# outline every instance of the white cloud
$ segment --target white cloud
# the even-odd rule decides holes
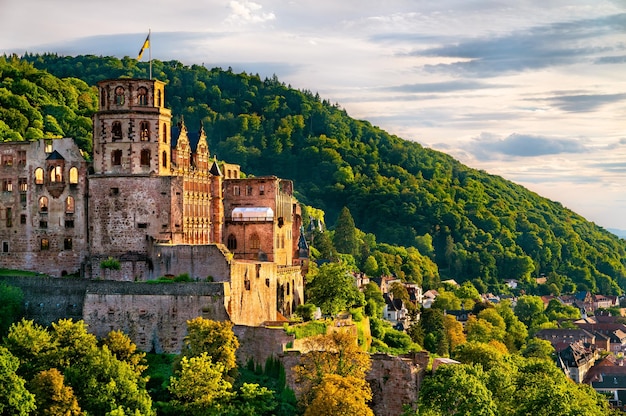
[[[241,25],[251,23],[261,23],[273,20],[277,17],[273,12],[265,13],[261,11],[262,5],[251,1],[243,0],[238,1],[234,0],[229,2],[229,7],[231,11],[229,15],[224,21],[228,24]]]

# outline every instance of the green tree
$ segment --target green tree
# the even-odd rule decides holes
[[[433,376],[425,378],[420,393],[418,409],[421,414],[428,414],[427,411],[434,411],[438,414],[457,415],[495,416],[498,410],[490,392],[483,381],[485,375],[481,368],[466,364],[454,365],[440,365]]]
[[[193,415],[216,414],[219,410],[222,402],[228,402],[232,396],[231,383],[224,379],[226,369],[223,363],[219,361],[215,362],[205,351],[200,354],[189,358],[185,356],[182,357],[180,371],[170,381],[169,390],[173,397],[172,404],[186,412]]]
[[[339,253],[350,254],[355,255],[357,251],[356,229],[354,220],[348,208],[344,207],[341,211],[335,225],[333,241],[334,246]]]
[[[232,329],[233,325],[230,321],[215,321],[199,317],[191,320],[187,321],[187,336],[184,338],[180,356],[190,358],[195,357],[207,353],[214,363],[219,363],[225,372],[224,376],[236,368],[236,351],[239,346],[239,342]]]
[[[363,306],[365,303],[363,294],[357,288],[353,277],[342,264],[336,263],[326,263],[319,267],[317,275],[313,279],[307,286],[307,297],[308,301],[319,306],[324,314],[336,315],[338,312],[347,310],[349,308]]]
[[[555,352],[555,349],[549,341],[540,339],[534,337],[529,340],[525,346],[521,351],[522,356],[529,358],[538,358],[550,360],[552,359]]]
[[[4,340],[4,345],[14,356],[18,358],[20,363],[19,374],[26,379],[30,380],[38,373],[55,365],[50,355],[55,351],[56,347],[51,335],[43,326],[36,324],[31,320],[22,319],[20,322],[13,324]]]
[[[16,373],[19,366],[19,360],[15,357],[4,347],[0,347],[0,414],[5,415],[26,416],[35,410],[35,397],[25,388],[25,380]]]
[[[2,282],[0,285],[0,336],[6,335],[10,325],[18,320],[22,313],[23,297],[23,293],[21,289],[17,287],[8,285]]]
[[[547,322],[547,319],[544,313],[544,305],[542,300],[539,296],[524,295],[519,297],[516,305],[514,311],[519,320],[527,326],[531,331],[536,330],[543,323]]]
[[[139,375],[144,372],[147,368],[145,364],[145,359],[146,353],[137,350],[137,347],[128,336],[121,331],[116,330],[110,332],[102,341],[103,345],[106,345],[113,355],[120,360],[126,362],[133,368],[134,368]]]
[[[383,310],[385,305],[385,301],[379,286],[375,283],[370,281],[364,288],[363,292],[366,303],[365,307],[365,311],[368,316],[378,318],[382,317]]]

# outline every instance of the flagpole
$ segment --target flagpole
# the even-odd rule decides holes
[[[148,46],[149,46],[149,79],[152,80],[152,60],[151,53],[152,39],[149,38],[151,37],[151,29],[149,29],[149,33],[148,38],[151,40],[148,42],[150,42]]]

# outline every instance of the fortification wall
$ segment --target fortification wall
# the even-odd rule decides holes
[[[175,245],[157,244],[152,247],[150,254],[154,265],[153,278],[168,275],[178,275],[184,273],[188,273],[191,278],[195,280],[205,281],[209,277],[216,282],[228,282],[230,278],[230,263],[228,253],[225,247],[217,244],[199,245]]]
[[[289,344],[293,342],[295,337],[286,333],[283,328],[273,328],[236,325],[232,328],[240,343],[240,347],[237,351],[237,360],[241,365],[245,365],[251,358],[255,363],[265,365],[266,360],[270,357],[279,358],[283,353],[284,348]]]

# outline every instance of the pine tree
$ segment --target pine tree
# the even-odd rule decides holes
[[[339,253],[355,255],[357,248],[356,229],[354,221],[348,208],[344,206],[337,220],[335,227],[335,232],[333,242],[336,249]]]

